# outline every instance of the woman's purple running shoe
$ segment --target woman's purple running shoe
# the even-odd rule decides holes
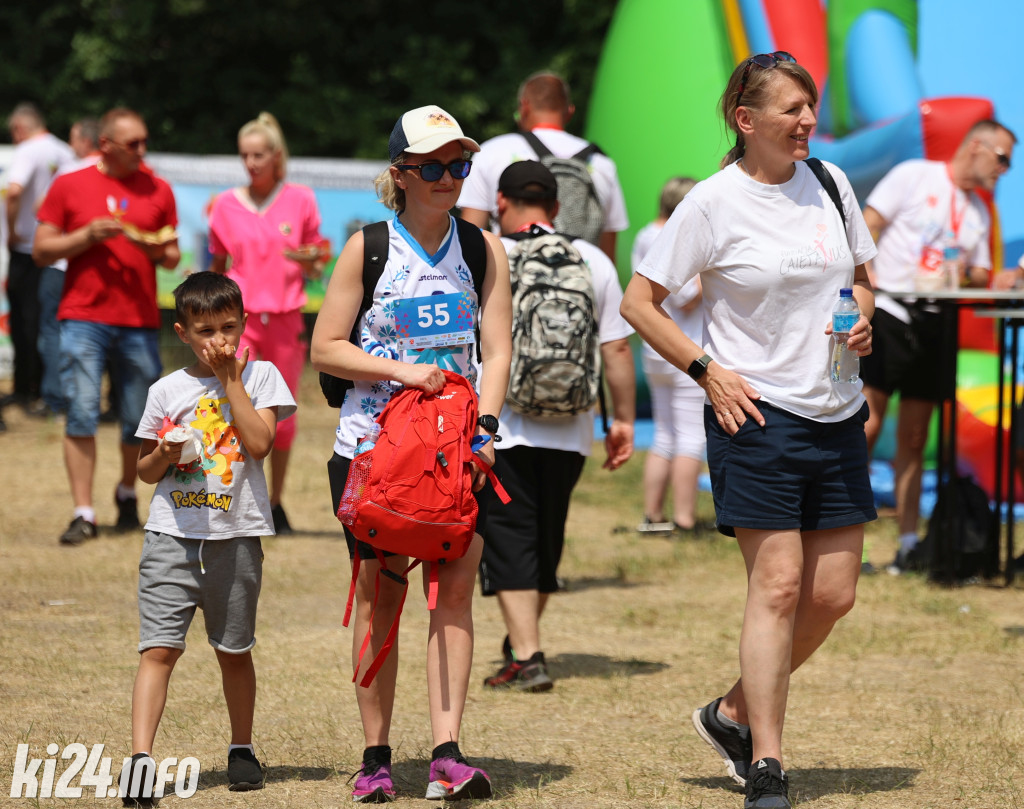
[[[391,775],[391,764],[382,764],[369,768],[364,764],[362,769],[358,773],[352,795],[355,802],[373,803],[384,803],[394,801],[396,797]]]
[[[481,769],[470,766],[464,758],[460,756],[456,758],[443,758],[432,760],[430,768],[430,780],[425,797],[429,800],[446,800],[451,801],[465,799],[490,798],[492,794],[489,776]]]

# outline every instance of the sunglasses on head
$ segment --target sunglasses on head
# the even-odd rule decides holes
[[[422,180],[426,182],[435,182],[441,179],[446,169],[454,180],[463,180],[469,175],[472,164],[469,160],[456,160],[446,165],[439,163],[405,164],[398,165],[397,169],[401,171],[408,171],[415,170],[419,171]]]
[[[1011,162],[1010,158],[1003,150],[984,141],[978,140],[982,145],[992,150],[996,157],[998,163],[1007,170],[1009,170],[1011,166]]]
[[[790,53],[783,51],[777,51],[772,53],[763,53],[752,56],[747,59],[745,65],[742,75],[737,98],[741,98],[745,90],[748,78],[753,67],[757,66],[763,69],[768,69],[773,68],[781,62],[789,62],[796,63],[797,60]]]

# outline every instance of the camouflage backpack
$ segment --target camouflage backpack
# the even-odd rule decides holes
[[[568,237],[534,226],[527,231],[510,237],[521,241],[509,253],[511,276],[513,316],[511,373],[506,403],[515,411],[534,418],[566,417],[589,411],[598,400],[601,385],[600,370],[600,351],[595,296],[590,269]]]

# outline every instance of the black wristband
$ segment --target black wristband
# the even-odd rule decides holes
[[[705,354],[692,362],[687,370],[687,374],[695,381],[699,381],[705,374],[708,366],[712,359],[709,355]]]

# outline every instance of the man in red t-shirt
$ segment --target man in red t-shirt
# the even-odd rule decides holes
[[[144,409],[148,388],[161,374],[158,346],[160,316],[156,300],[156,266],[173,269],[181,259],[175,231],[177,220],[174,197],[169,185],[143,166],[148,134],[144,120],[134,111],[120,107],[105,114],[100,127],[100,160],[96,165],[56,178],[40,208],[32,258],[42,267],[65,257],[69,263],[57,317],[60,322],[61,383],[69,401],[64,442],[65,459],[75,509],[73,520],[59,541],[73,546],[97,535],[92,489],[96,455],[95,435],[100,413],[100,387],[105,362],[111,357],[115,371],[111,382],[117,387],[121,428],[122,477],[114,497],[118,508],[117,529],[128,530],[138,527],[135,486],[139,441],[134,434]]]

